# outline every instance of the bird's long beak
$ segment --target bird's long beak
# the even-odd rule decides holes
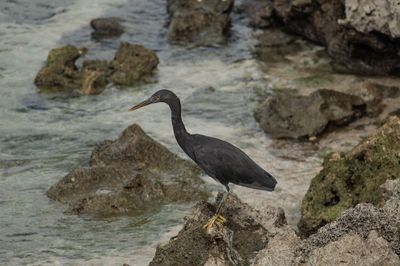
[[[153,103],[158,102],[155,99],[151,98],[148,99],[134,106],[127,111],[130,112],[138,109]]]

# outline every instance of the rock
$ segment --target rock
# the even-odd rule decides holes
[[[107,18],[99,18],[91,20],[90,25],[94,30],[93,34],[92,32],[92,37],[95,39],[118,37],[122,35],[124,33],[125,29],[121,24],[121,20],[117,18],[113,17],[109,17]]]
[[[380,33],[391,37],[392,38],[400,38],[400,6],[398,1],[394,0],[373,1],[363,0],[344,0],[346,18],[341,20],[338,23],[347,27],[351,27],[360,32],[368,34],[374,32]]]
[[[89,60],[83,62],[82,73],[82,78],[81,91],[85,94],[100,94],[105,88],[108,83],[108,76],[110,75],[109,62],[102,60]]]
[[[272,96],[258,106],[255,113],[255,117],[265,131],[274,137],[283,138],[281,137],[298,138],[314,136],[320,134],[329,125],[341,126],[348,123],[362,115],[365,108],[365,104],[359,97],[331,90],[318,90],[306,96],[296,94],[291,91],[278,91]]]
[[[334,154],[326,158],[323,164],[323,168],[319,174],[312,180],[308,191],[303,199],[301,210],[302,216],[298,225],[300,232],[304,235],[309,235],[315,232],[320,227],[334,220],[345,210],[354,206],[359,203],[366,202],[374,204],[378,206],[383,204],[383,197],[379,188],[386,180],[400,178],[400,119],[397,117],[391,117],[378,131],[375,135],[369,137],[346,154]]]
[[[279,234],[273,237],[269,240],[267,248],[260,251],[257,255],[252,265],[253,266],[277,266],[275,265],[284,266],[292,266],[295,258],[295,249],[300,241],[300,238],[296,235],[294,231],[284,234]]]
[[[168,265],[248,265],[250,261],[254,258],[256,252],[264,248],[268,242],[269,238],[281,231],[287,230],[284,214],[282,210],[271,207],[262,212],[256,211],[246,204],[241,202],[234,194],[230,194],[222,208],[222,215],[227,219],[227,223],[223,226],[216,224],[209,233],[205,232],[202,227],[215,212],[215,206],[204,202],[197,204],[194,209],[192,217],[188,218],[182,230],[166,244],[158,247],[155,256],[150,264],[159,266]]]
[[[378,208],[370,204],[361,203],[343,212],[338,219],[322,227],[314,234],[302,240],[293,233],[295,232],[285,231],[270,238],[267,247],[258,253],[252,266],[281,265],[375,265],[399,265],[400,245],[400,179],[395,180],[389,180],[382,186],[391,196],[382,208]]]
[[[92,153],[89,167],[80,167],[72,171],[59,182],[51,187],[47,192],[48,197],[69,205],[71,211],[78,214],[89,214],[98,216],[126,214],[158,206],[160,204],[175,202],[189,202],[202,199],[206,199],[209,195],[204,186],[203,181],[199,178],[200,170],[196,165],[173,154],[163,146],[147,136],[139,126],[134,124],[123,131],[120,137],[116,141],[107,140],[100,144]]]
[[[114,60],[110,63],[110,67],[114,70],[113,71],[110,77],[111,81],[118,85],[122,85],[129,86],[134,84],[139,81],[143,80],[152,75],[159,62],[159,60],[156,54],[150,50],[140,45],[131,44],[124,42],[122,42],[115,55]]]
[[[205,45],[223,42],[230,26],[230,13],[233,7],[234,0],[207,0],[197,1],[175,0],[167,0],[167,8],[169,16],[168,35],[170,41],[179,43],[184,42],[191,42]]]
[[[274,11],[271,2],[264,0],[246,0],[240,4],[237,10],[239,13],[243,13],[249,20],[249,25],[255,28],[267,28],[277,24],[276,19],[274,15]]]
[[[400,40],[398,35],[400,31],[397,0],[372,1],[362,0],[335,0],[331,1],[317,0],[288,1],[284,0],[271,0],[277,18],[282,21],[288,31],[302,36],[314,42],[324,45],[333,61],[333,65],[337,71],[361,74],[373,75],[394,74],[398,73],[400,66],[400,59],[399,48]]]
[[[382,265],[400,265],[400,259],[390,248],[387,241],[381,237],[374,231],[372,231],[366,240],[365,240],[358,235],[346,235],[340,238],[336,241],[332,242],[321,248],[316,249],[311,252],[307,265],[324,265],[328,266],[345,265]]]
[[[49,54],[46,66],[41,69],[37,75],[34,84],[43,90],[58,91],[71,91],[79,89],[82,94],[99,94],[104,90],[107,84],[111,81],[118,85],[130,86],[140,82],[149,82],[152,75],[159,62],[157,55],[153,52],[140,45],[135,45],[124,42],[120,46],[114,57],[113,61],[109,62],[104,60],[88,60],[83,62],[83,66],[80,70],[76,67],[75,62],[80,56],[86,52],[85,48],[79,49],[70,45],[60,48],[51,50]]]
[[[66,46],[59,48],[52,49],[49,53],[46,65],[40,70],[35,78],[34,83],[40,90],[58,91],[73,90],[78,88],[81,80],[81,74],[75,64],[75,61],[86,52],[86,48],[77,48],[71,45],[66,45]]]

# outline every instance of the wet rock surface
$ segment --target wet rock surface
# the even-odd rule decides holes
[[[399,79],[394,77],[381,77],[359,76],[337,73],[330,64],[331,60],[323,48],[311,44],[285,33],[278,29],[268,29],[258,35],[259,42],[253,51],[255,55],[261,62],[260,67],[265,74],[264,78],[269,87],[260,96],[261,100],[255,112],[255,116],[264,130],[273,137],[290,138],[304,138],[330,132],[337,128],[348,124],[347,128],[353,128],[361,124],[368,126],[373,123],[378,124],[397,109],[399,92]]]
[[[47,91],[54,91],[71,90],[75,88],[79,87],[81,76],[80,72],[75,64],[76,60],[86,52],[86,48],[78,48],[71,45],[66,45],[66,46],[59,48],[52,49],[49,53],[46,65],[39,71],[34,80],[34,84],[42,90]]]
[[[146,135],[138,125],[134,124],[123,131],[120,137],[116,141],[107,140],[100,144],[92,153],[89,167],[79,167],[72,171],[59,182],[51,187],[47,192],[47,197],[67,204],[73,213],[101,216],[128,214],[156,207],[160,204],[175,202],[189,202],[202,199],[206,199],[209,195],[202,181],[199,177],[200,169],[192,163],[180,158]]]
[[[109,17],[107,18],[98,18],[91,20],[90,25],[93,29],[94,31],[92,34],[92,38],[96,39],[111,38],[119,37],[120,36],[124,33],[125,29],[122,25],[120,19],[113,17]]]
[[[268,2],[274,11],[270,12],[275,15],[275,19],[280,21],[289,32],[297,34],[309,40],[325,46],[328,54],[333,60],[332,64],[336,70],[342,72],[373,75],[398,74],[400,66],[399,45],[399,26],[398,3],[394,0],[377,1],[373,2],[360,0],[356,1],[344,1],[340,0],[328,1],[319,0],[293,1],[272,0]],[[271,18],[267,16],[265,24],[270,23]]]
[[[259,105],[255,113],[255,117],[259,122],[261,127],[268,133],[275,137],[281,137],[298,138],[314,136],[320,134],[329,125],[339,126],[344,125],[363,115],[365,108],[365,102],[359,97],[331,90],[318,90],[306,96],[297,94],[292,91],[279,91]]]
[[[114,59],[110,64],[113,70],[113,71],[110,77],[111,81],[118,85],[126,85],[126,86],[134,84],[139,81],[144,79],[152,74],[159,62],[159,60],[155,53],[141,45],[136,45],[123,42],[118,49],[115,55]]]
[[[386,180],[395,179],[400,176],[400,166],[399,161],[400,157],[400,119],[397,117],[391,117],[378,131],[375,135],[369,137],[351,150],[351,151],[345,154],[334,153],[325,159],[321,172],[312,180],[308,191],[303,199],[301,210],[302,216],[298,226],[303,235],[309,235],[315,232],[320,227],[334,220],[345,210],[354,206],[359,203],[366,202],[374,204],[378,206],[382,205],[384,201],[381,191],[378,189]]]
[[[230,13],[233,7],[234,0],[207,0],[197,1],[175,0],[167,0],[167,9],[169,16],[168,37],[171,42],[182,43],[190,42],[203,45],[220,43],[225,40],[225,36],[230,26]]]
[[[70,45],[51,50],[48,57],[46,65],[38,73],[34,82],[36,86],[42,90],[57,92],[67,92],[78,91],[83,94],[98,94],[102,92],[111,81],[117,85],[130,86],[135,85],[141,82],[150,82],[159,61],[157,54],[141,45],[131,44],[123,41],[118,49],[113,60],[111,62],[104,60],[87,60],[83,62],[81,70],[75,65],[75,61],[86,52],[85,48],[79,49]]]
[[[248,205],[240,201],[234,194],[230,194],[225,203],[222,209],[222,215],[227,219],[227,223],[223,226],[216,224],[211,231],[207,233],[202,227],[215,212],[215,206],[204,202],[197,204],[194,209],[193,214],[186,222],[182,230],[166,244],[158,247],[155,256],[149,265],[248,265],[258,251],[263,249],[273,235],[289,230],[282,210],[270,207],[265,209],[261,212],[253,209]]]

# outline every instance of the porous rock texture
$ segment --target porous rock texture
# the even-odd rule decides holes
[[[101,216],[128,214],[154,207],[160,204],[175,202],[188,202],[205,199],[209,196],[203,182],[199,177],[200,171],[198,167],[191,162],[180,158],[166,148],[149,137],[138,125],[134,124],[123,131],[120,137],[116,140],[106,140],[96,147],[92,153],[89,167],[79,167],[73,170],[61,180],[47,191],[48,197],[66,204],[73,213]]]
[[[191,1],[183,0],[167,0],[167,10],[169,15],[168,36],[170,41],[177,43],[193,43],[201,45],[208,45],[220,43],[224,41],[230,26],[230,13],[233,7],[234,0],[195,0]]]
[[[67,92],[78,91],[84,94],[100,94],[111,81],[116,85],[131,86],[143,82],[152,82],[151,77],[153,77],[156,68],[159,63],[159,59],[155,53],[141,45],[133,44],[122,42],[117,51],[114,58],[111,62],[104,60],[84,60],[80,70],[75,64],[76,60],[87,51],[85,48],[79,48],[69,45],[51,50],[48,56],[46,65],[38,73],[34,82],[37,87],[43,91],[60,92]]]
[[[375,207],[371,204],[362,203],[343,212],[338,219],[322,227],[314,234],[302,240],[292,232],[277,235],[270,239],[266,248],[258,253],[254,261],[253,266],[262,266],[282,265],[293,266],[342,265],[386,265],[391,266],[400,265],[400,179],[388,180],[380,189],[385,192],[388,197],[386,202],[382,208]]]
[[[314,136],[322,133],[328,125],[340,126],[345,125],[364,114],[366,106],[365,102],[359,97],[353,95],[331,90],[322,89],[314,92],[309,95],[300,95],[291,90],[287,91],[278,91],[272,96],[267,98],[263,103],[259,105],[255,113],[255,117],[265,131],[274,137],[281,138],[298,138]]]
[[[248,13],[252,21],[265,19],[264,24],[258,21],[257,25],[275,25],[270,21],[278,21],[279,27],[283,26],[287,31],[301,36],[311,41],[326,47],[327,52],[332,59],[332,64],[336,70],[342,72],[372,75],[382,75],[391,74],[398,75],[400,70],[400,6],[398,0],[384,0],[380,1],[360,0],[266,0],[269,11],[260,17],[261,11]],[[256,1],[252,3],[256,8],[260,1]]]
[[[187,219],[182,230],[166,244],[160,245],[157,249],[155,256],[150,264],[151,266],[180,265],[184,265],[188,266],[195,265],[249,265],[257,252],[265,247],[272,236],[289,230],[284,215],[283,210],[271,207],[266,208],[262,211],[257,211],[239,200],[236,195],[230,194],[222,208],[221,214],[228,220],[225,225],[216,224],[210,232],[206,232],[202,227],[215,212],[215,205],[203,202],[198,203],[194,208],[193,215]]]
[[[309,235],[317,231],[318,228],[336,219],[345,210],[354,206],[359,203],[370,203],[380,207],[385,202],[382,193],[378,188],[387,180],[396,179],[400,178],[400,118],[392,116],[376,133],[363,141],[346,154],[333,153],[324,160],[323,168],[319,174],[312,180],[308,191],[303,199],[301,210],[302,215],[298,226],[303,235]]]

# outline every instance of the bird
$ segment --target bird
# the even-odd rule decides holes
[[[129,109],[129,111],[133,111],[148,105],[156,103],[164,103],[169,106],[171,113],[171,118],[174,135],[178,144],[182,149],[206,174],[226,187],[227,193],[224,193],[216,209],[215,213],[202,228],[208,231],[210,230],[216,222],[223,224],[227,221],[220,213],[221,208],[227,196],[231,191],[229,185],[230,183],[254,189],[269,191],[273,191],[277,183],[276,178],[268,172],[262,168],[240,149],[224,140],[199,134],[190,134],[186,129],[182,119],[181,108],[181,102],[177,95],[171,91],[166,89],[161,89],[154,93],[152,96]]]

